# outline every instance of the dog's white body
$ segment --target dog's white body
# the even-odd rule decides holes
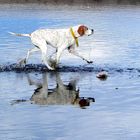
[[[70,53],[71,53],[81,58],[89,63],[91,63],[91,61],[86,60],[88,59],[83,58],[83,56],[79,55],[79,53],[75,51],[76,39],[81,36],[85,35],[89,35],[93,34],[93,29],[88,29],[86,26],[82,25],[77,25],[79,26],[75,26],[70,29],[71,28],[66,29],[39,29],[35,31],[30,34],[22,34],[10,33],[19,36],[26,36],[30,37],[32,42],[35,47],[29,50],[25,59],[20,62],[22,62],[26,63],[31,53],[37,51],[41,51],[42,55],[42,59],[45,64],[49,69],[53,70],[54,68],[55,67],[51,67],[50,64],[49,60],[47,57],[47,45],[49,45],[55,48],[56,48],[56,61],[55,59],[56,66],[59,62],[59,60],[62,53],[65,49],[68,49]],[[72,30],[72,32],[70,31]],[[82,31],[83,29],[83,33]],[[73,32],[73,34],[71,33]]]

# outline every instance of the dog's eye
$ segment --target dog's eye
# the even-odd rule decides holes
[[[87,29],[89,28],[85,26],[85,31],[89,30]]]

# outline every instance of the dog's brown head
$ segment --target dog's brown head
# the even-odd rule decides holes
[[[88,36],[93,34],[94,32],[94,30],[93,29],[89,29],[87,26],[83,25],[79,25],[77,28],[77,34],[78,32],[79,36],[88,35]]]

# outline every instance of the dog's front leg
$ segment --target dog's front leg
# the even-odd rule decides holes
[[[56,58],[57,50],[51,54],[48,60],[49,61],[49,65],[54,68],[56,68]]]
[[[62,53],[65,48],[66,47],[61,46],[63,47],[58,48],[56,56],[56,66],[58,64]]]
[[[73,48],[72,46],[68,48],[69,53],[70,53],[78,57],[79,57],[88,63],[93,63],[93,61],[88,60],[78,53],[74,48],[74,46]]]

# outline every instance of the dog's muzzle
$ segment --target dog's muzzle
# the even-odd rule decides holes
[[[91,29],[92,35],[94,33],[94,29]]]
[[[93,34],[94,32],[94,30],[92,29],[88,29],[85,34],[89,36]]]
[[[88,35],[92,35],[94,32],[93,28],[92,30],[91,28],[91,34]]]

